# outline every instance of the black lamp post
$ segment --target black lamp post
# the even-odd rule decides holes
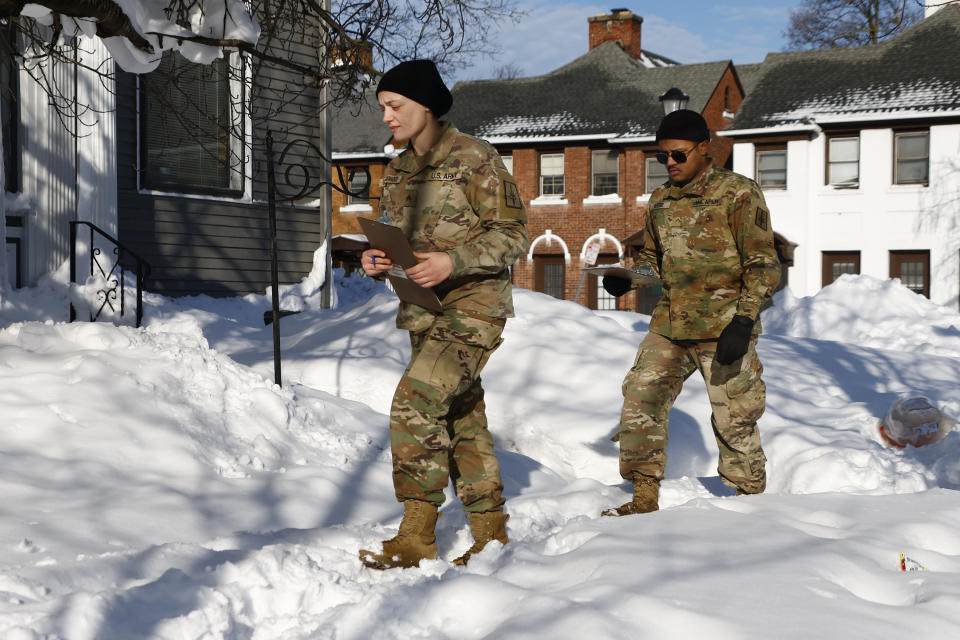
[[[685,94],[682,90],[674,86],[662,94],[658,98],[662,105],[664,116],[678,110],[685,109],[689,100],[689,96]]]

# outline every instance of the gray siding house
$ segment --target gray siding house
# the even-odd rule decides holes
[[[290,72],[261,69],[253,87],[249,61],[234,53],[210,66],[195,65],[168,51],[159,72],[139,76],[118,70],[112,83],[69,64],[51,70],[75,104],[92,107],[71,118],[50,108],[48,93],[7,55],[1,66],[9,71],[2,80],[10,89],[2,103],[7,181],[5,204],[8,278],[13,286],[33,286],[42,277],[64,267],[70,258],[69,222],[80,221],[95,224],[151,264],[146,290],[173,296],[204,294],[219,296],[263,292],[270,284],[270,272],[265,139],[268,131],[274,135],[275,164],[288,141],[301,141],[284,158],[285,163],[301,165],[295,176],[308,172],[315,181],[330,174],[318,151],[329,156],[327,126],[321,91],[288,90],[303,83]],[[277,208],[279,282],[290,283],[300,281],[313,267],[315,254],[330,238],[329,194],[324,188],[292,204],[280,201]],[[78,47],[92,64],[113,73],[114,64],[98,40],[81,38]],[[291,54],[316,61],[319,50],[301,45]]]

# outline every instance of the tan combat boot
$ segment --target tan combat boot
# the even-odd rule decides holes
[[[505,545],[509,542],[506,531],[506,525],[509,515],[499,511],[491,511],[478,513],[467,513],[474,541],[473,545],[462,555],[453,561],[455,565],[466,565],[470,557],[484,549],[489,542],[496,540]]]
[[[422,559],[436,559],[437,553],[435,527],[438,516],[438,507],[432,503],[418,500],[405,500],[404,505],[404,512],[397,536],[382,543],[383,550],[380,554],[367,550],[358,552],[363,563],[370,568],[381,570],[393,568],[417,567]]]
[[[659,480],[639,474],[634,475],[634,492],[632,500],[616,508],[607,509],[602,512],[602,516],[621,516],[646,513],[658,510]]]

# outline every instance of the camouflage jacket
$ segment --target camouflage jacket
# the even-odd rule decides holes
[[[650,330],[672,340],[693,340],[716,339],[735,314],[755,319],[754,333],[760,333],[761,329],[758,317],[762,306],[773,293],[780,279],[780,265],[774,246],[769,213],[759,186],[747,177],[711,165],[701,175],[682,187],[668,183],[655,190],[649,201],[644,246],[640,253],[640,262],[649,265],[663,281],[663,296],[655,308],[651,319]]]
[[[410,147],[388,165],[382,183],[383,190],[380,202],[380,220],[398,226],[404,230],[414,252],[444,251],[452,258],[453,272],[447,280],[434,288],[445,309],[494,318],[513,316],[511,285],[508,267],[527,251],[529,243],[525,228],[526,212],[516,181],[506,169],[497,151],[487,142],[462,133],[449,123],[443,123],[441,136],[426,155],[418,157]],[[401,303],[397,319],[397,327],[418,332],[430,326],[435,318],[435,313],[416,305]]]

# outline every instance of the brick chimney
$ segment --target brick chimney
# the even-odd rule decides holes
[[[331,50],[331,58],[335,64],[352,64],[358,67],[362,70],[372,69],[373,59],[373,47],[371,42],[358,39],[351,39],[346,41],[342,40],[335,41],[332,45]]]
[[[635,58],[641,58],[641,28],[643,19],[627,9],[616,8],[611,10],[611,14],[593,16],[588,18],[589,28],[589,46],[590,50],[608,41],[616,42],[622,49]]]

